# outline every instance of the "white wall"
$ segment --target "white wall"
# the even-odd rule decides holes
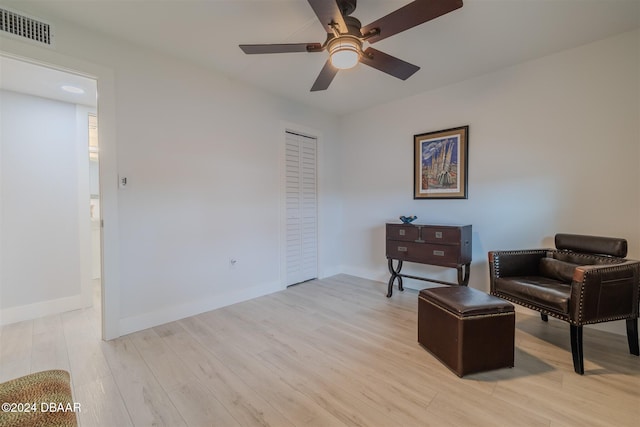
[[[337,157],[337,119],[325,113],[298,105],[243,85],[221,75],[145,49],[102,37],[53,19],[56,26],[56,45],[54,51],[36,48],[29,44],[3,39],[1,48],[12,53],[67,67],[77,59],[109,68],[113,74],[113,92],[99,92],[102,79],[98,78],[100,127],[108,127],[111,137],[101,134],[101,185],[105,226],[105,253],[107,257],[105,276],[105,300],[111,301],[106,313],[115,315],[117,324],[105,336],[112,337],[267,293],[282,288],[279,267],[279,148],[284,139],[281,123],[286,122],[317,131],[321,136],[319,143],[319,197],[322,201],[319,213],[319,271],[325,275],[337,271],[337,242],[323,238],[339,228],[338,185],[332,160]],[[116,190],[116,179],[104,179],[110,173],[128,177],[127,188]],[[115,113],[114,119],[101,117],[105,105]],[[229,266],[230,256],[239,260],[233,271]],[[104,215],[109,206],[118,208],[112,216]],[[108,160],[116,152],[118,159]]]
[[[119,191],[121,299],[121,330],[125,332],[214,308],[281,289],[279,242],[280,146],[285,139],[280,125],[283,120],[321,131],[319,168],[321,197],[331,192],[330,160],[336,139],[334,118],[243,86],[207,71],[168,58],[122,50],[117,53],[118,171],[130,181],[127,188]],[[329,218],[331,205],[327,203],[321,206],[320,216],[329,228],[340,218]],[[320,238],[321,253],[329,254],[330,242]],[[329,268],[335,260],[325,256],[319,271]],[[229,261],[233,257],[239,261],[234,269],[230,270]]]
[[[7,323],[81,307],[86,304],[88,270],[83,258],[88,237],[88,187],[87,142],[86,132],[82,133],[78,124],[76,105],[0,90],[0,113],[3,119],[0,137],[2,155],[1,178],[2,221],[0,225],[0,240],[2,247],[0,261],[0,324]],[[79,159],[84,159],[84,168],[80,164]]]
[[[635,31],[512,67],[451,86],[346,116],[343,122],[344,250],[344,272],[383,281],[387,280],[384,240],[384,222],[397,220],[398,215],[416,214],[422,223],[456,223],[473,225],[473,261],[469,286],[487,291],[489,287],[487,255],[488,250],[553,246],[553,235],[558,232],[624,237],[629,241],[629,258],[640,258],[639,126],[640,34]],[[469,154],[469,200],[412,200],[413,152],[413,134],[470,125]],[[455,270],[407,264],[406,270],[455,281]],[[426,287],[424,282],[408,281],[416,288]]]
[[[119,197],[122,300],[121,314],[124,319],[139,316],[183,303],[188,305],[180,316],[207,309],[281,289],[279,242],[279,147],[285,137],[280,127],[281,120],[307,124],[313,113],[293,114],[299,108],[198,69],[164,59],[136,55],[126,58],[126,71],[118,81],[118,169],[129,181],[127,188],[120,191]],[[329,127],[319,142],[322,146],[331,144],[331,121],[312,126],[321,129]],[[236,267],[230,270],[229,258],[238,259]],[[324,176],[326,168],[321,160],[319,175]]]
[[[101,153],[105,227],[105,299],[115,320],[106,336],[112,337],[279,289],[279,145],[283,141],[282,122],[293,123],[319,132],[320,273],[326,275],[341,271],[386,281],[388,277],[384,255],[384,223],[403,214],[417,214],[423,222],[471,223],[475,227],[471,287],[488,290],[486,251],[493,249],[547,246],[556,231],[623,236],[630,241],[630,256],[640,257],[639,215],[638,32],[632,33],[550,56],[438,90],[347,116],[340,128],[335,117],[241,85],[230,78],[145,49],[108,39],[53,19],[57,34],[54,51],[11,40],[2,40],[1,50],[76,70],[98,70]],[[470,124],[469,200],[412,201],[412,138],[413,134]],[[453,279],[452,271],[414,267],[414,271]],[[128,177],[128,187],[117,190],[115,174]],[[230,256],[240,260],[233,271],[228,264]]]

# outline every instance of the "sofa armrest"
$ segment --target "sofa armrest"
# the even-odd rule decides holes
[[[491,277],[501,277],[538,275],[540,259],[553,249],[533,249],[531,250],[495,251],[491,251],[488,253]]]
[[[579,266],[575,270],[571,287],[571,294],[569,311],[570,323],[580,325],[599,322],[634,318],[638,317],[640,290],[640,261],[626,260],[620,263],[609,265],[593,265]]]

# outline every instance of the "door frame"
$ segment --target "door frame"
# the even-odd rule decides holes
[[[101,276],[102,284],[101,288],[102,320],[101,331],[103,341],[119,337],[120,301],[119,258],[117,188],[116,125],[115,90],[115,74],[112,69],[37,46],[3,37],[0,54],[21,61],[91,78],[97,81],[98,100],[97,111],[99,125],[98,134],[100,145],[99,170],[102,228],[101,236],[102,270]]]

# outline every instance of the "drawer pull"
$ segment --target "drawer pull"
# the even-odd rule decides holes
[[[405,231],[404,229],[400,229],[399,231],[399,235],[401,236],[405,236]]]
[[[445,252],[441,250],[433,250],[433,255],[438,256],[444,256],[445,254]]]
[[[398,252],[407,252],[407,247],[404,247],[400,246],[397,248]]]
[[[442,238],[442,232],[438,231],[436,232],[435,233],[435,238],[440,239]]]

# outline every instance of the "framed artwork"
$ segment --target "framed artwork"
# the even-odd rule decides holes
[[[468,141],[469,125],[450,129],[414,135],[414,199],[467,199],[468,175]]]

